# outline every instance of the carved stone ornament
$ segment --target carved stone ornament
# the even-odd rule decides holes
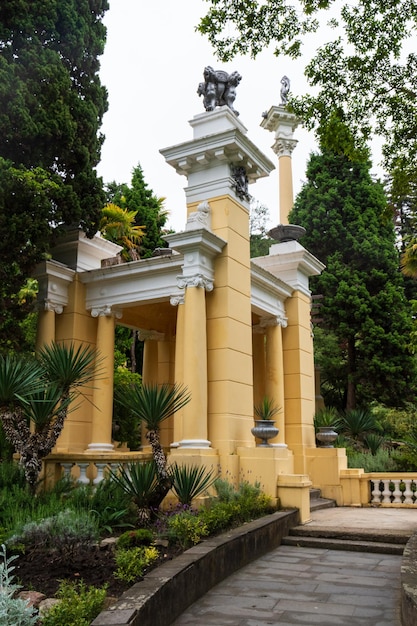
[[[286,105],[288,102],[288,96],[290,89],[290,81],[288,77],[284,75],[281,80],[281,88],[280,92],[281,100],[281,105]]]
[[[181,276],[177,277],[177,284],[180,289],[184,289],[188,287],[201,287],[208,291],[212,291],[214,286],[213,280],[201,274],[197,274],[192,276]]]
[[[203,96],[204,107],[206,111],[213,111],[218,106],[228,106],[237,117],[240,113],[234,109],[234,103],[236,96],[236,89],[242,78],[240,74],[235,71],[230,74],[222,70],[215,71],[211,66],[206,66],[203,74],[204,78],[204,82],[199,83],[197,92],[199,96]]]
[[[183,305],[185,301],[185,297],[183,292],[182,294],[177,294],[170,297],[170,303],[172,306],[176,306]]]
[[[246,200],[249,202],[251,198],[250,194],[248,192],[248,180],[244,166],[236,166],[232,168],[232,172],[231,172],[233,180],[232,186],[235,192],[237,197],[242,200]]]
[[[187,220],[186,227],[186,231],[204,228],[211,230],[210,215],[210,206],[208,202],[204,201],[197,206],[197,211],[191,213]]]
[[[107,305],[105,305],[101,307],[92,308],[91,311],[91,315],[93,318],[102,317],[109,317],[113,316],[117,319],[121,319],[123,314],[119,311],[113,310],[111,306]]]
[[[39,306],[39,310],[50,311],[54,312],[56,314],[62,314],[63,310],[63,305],[59,303],[53,302],[49,299],[47,299],[42,302],[41,302]]]

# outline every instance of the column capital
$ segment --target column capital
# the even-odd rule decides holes
[[[52,300],[48,298],[38,302],[38,310],[41,311],[51,311],[55,313],[56,314],[62,314],[63,310],[63,304]]]
[[[272,147],[273,151],[278,157],[278,158],[286,156],[291,157],[293,151],[297,145],[298,141],[294,139],[278,137],[275,141]]]
[[[212,291],[214,286],[214,282],[213,278],[197,273],[198,274],[187,276],[178,276],[177,279],[178,288],[183,289],[190,287],[200,287],[204,288],[208,292]]]
[[[170,297],[170,303],[172,306],[176,306],[183,305],[185,301],[185,296],[184,292],[180,294],[175,294]]]
[[[284,328],[287,327],[288,321],[287,317],[283,314],[281,314],[281,313],[277,315],[272,317],[265,317],[261,318],[260,323],[261,328],[265,328],[265,329],[269,327],[280,326]]]
[[[122,319],[122,312],[114,309],[109,305],[105,305],[101,307],[96,307],[91,309],[91,315],[93,318],[104,317],[113,317],[117,319]]]

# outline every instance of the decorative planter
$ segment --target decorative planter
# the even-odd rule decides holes
[[[316,439],[320,442],[321,446],[319,447],[333,448],[333,442],[337,439],[338,433],[334,431],[332,426],[326,426],[322,427],[319,427],[318,431],[316,434]]]
[[[268,440],[273,438],[277,436],[280,430],[275,426],[275,421],[269,420],[255,420],[255,426],[251,430],[252,434],[263,441],[257,446],[260,447],[271,447],[271,444],[268,443]]]

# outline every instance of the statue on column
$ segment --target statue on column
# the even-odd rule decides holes
[[[211,66],[206,66],[203,74],[204,78],[204,82],[199,83],[197,92],[199,96],[204,95],[204,106],[206,111],[213,111],[216,106],[228,106],[237,117],[240,113],[234,109],[234,103],[236,96],[236,89],[242,78],[240,74],[235,71],[230,74],[222,70],[215,71]]]
[[[290,81],[288,77],[284,75],[281,80],[281,88],[280,92],[281,100],[281,105],[286,105],[288,102],[288,96],[290,89]]]

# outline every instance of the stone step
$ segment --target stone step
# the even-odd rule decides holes
[[[319,497],[314,497],[311,499],[310,497],[310,510],[317,510],[329,508],[334,508],[336,505],[335,501],[333,500],[328,499]]]
[[[314,522],[301,526],[296,526],[290,529],[289,535],[296,538],[315,538],[335,540],[344,542],[351,541],[355,541],[369,543],[384,543],[397,544],[404,547],[410,537],[410,533],[390,532],[385,530],[344,528],[339,530],[327,527],[314,527]]]
[[[371,541],[357,541],[352,540],[348,541],[341,539],[334,539],[322,537],[312,537],[288,536],[282,539],[282,545],[313,548],[338,550],[373,553],[390,554],[403,555],[404,545],[400,544]]]
[[[321,490],[317,488],[311,488],[310,491],[310,501],[321,497]]]

